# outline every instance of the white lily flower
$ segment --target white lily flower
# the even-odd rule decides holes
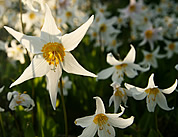
[[[44,0],[23,0],[21,1],[25,4],[23,5],[27,5],[27,7],[31,10],[35,12],[36,12],[40,11],[37,9],[40,7],[36,7],[37,5],[38,4],[39,4],[42,11],[45,11],[45,4]]]
[[[115,113],[117,112],[119,107],[121,104],[121,102],[123,102],[125,107],[127,107],[126,102],[127,104],[128,96],[127,98],[128,94],[130,96],[132,95],[128,93],[130,92],[125,88],[122,88],[120,84],[116,82],[114,82],[110,85],[112,86],[114,91],[112,96],[110,97],[109,101],[109,105],[110,107],[113,101],[114,103],[114,113]]]
[[[31,99],[31,97],[27,94],[24,93],[22,94],[16,91],[12,91],[14,92],[8,92],[7,97],[8,101],[12,100],[11,101],[9,105],[9,108],[12,110],[16,110],[16,106],[22,105],[21,106],[25,107],[24,111],[28,111],[32,110],[35,105],[33,99]]]
[[[144,55],[144,60],[138,64],[145,65],[150,65],[154,68],[157,68],[158,66],[157,59],[160,59],[165,57],[165,55],[158,54],[158,53],[160,49],[160,47],[157,47],[153,52],[149,52],[144,50],[142,51]]]
[[[148,42],[152,51],[154,48],[154,42],[158,40],[162,40],[162,35],[160,34],[162,30],[162,28],[161,27],[157,28],[153,28],[151,23],[148,28],[144,30],[144,32],[142,34],[143,39],[141,43],[138,45],[142,46]]]
[[[150,78],[149,76],[149,81],[147,86],[146,88],[142,88],[136,87],[132,85],[125,83],[125,85],[127,89],[132,91],[132,94],[133,98],[137,100],[141,100],[145,98],[146,97],[147,108],[149,112],[154,112],[156,104],[157,104],[163,109],[168,111],[174,109],[174,107],[170,108],[168,107],[166,99],[163,93],[168,94],[172,93],[176,88],[177,86],[177,78],[174,84],[169,88],[165,89],[159,89],[157,85],[156,87],[153,79],[154,75],[155,74],[151,74]]]
[[[79,137],[94,137],[94,136],[98,130],[98,136],[101,137],[114,137],[115,135],[115,131],[113,127],[113,126],[116,127],[123,129],[129,126],[133,123],[134,119],[134,117],[133,116],[129,117],[131,118],[125,119],[119,117],[124,113],[125,108],[121,106],[121,112],[116,114],[113,114],[105,113],[105,108],[103,102],[100,97],[94,97],[95,100],[96,98],[96,111],[94,115],[88,116],[81,118],[76,119],[75,122],[76,125],[80,125],[81,127],[85,128],[82,133]]]
[[[117,60],[116,60],[112,54],[113,53],[108,53],[107,56],[107,61],[110,65],[114,65],[112,67],[105,69],[98,73],[98,75],[97,79],[106,79],[110,76],[112,75],[112,80],[113,82],[117,82],[121,84],[121,83],[123,80],[124,74],[125,74],[130,78],[134,78],[137,74],[138,76],[137,70],[144,72],[144,71],[148,71],[149,70],[149,66],[148,68],[143,68],[139,66],[140,65],[134,63],[136,54],[135,48],[131,45],[130,44],[131,48],[129,52],[126,57],[125,57],[123,61]]]
[[[71,51],[76,48],[80,41],[81,41],[92,22],[93,22],[94,16],[91,16],[89,20],[77,29],[74,31],[68,34],[61,36],[61,32],[57,27],[55,23],[55,21],[47,4],[46,5],[46,12],[44,24],[41,30],[41,35],[40,37],[30,36],[25,35],[5,26],[5,29],[19,41],[27,50],[35,55],[31,63],[26,69],[20,77],[13,83],[12,83],[10,87],[12,87],[32,78],[39,77],[46,75],[49,82],[49,91],[52,104],[52,105],[55,110],[56,106],[56,103],[57,91],[59,79],[62,73],[62,69],[67,72],[70,73],[87,76],[96,77],[96,75],[86,70],[78,63],[70,52]]]
[[[0,112],[4,112],[6,110],[0,107]],[[4,87],[4,86],[0,88],[0,93],[3,91]]]
[[[169,58],[170,59],[173,55],[174,53],[178,54],[178,42],[167,41],[167,39],[165,42],[167,46],[164,48],[167,52],[166,54],[167,58]]]

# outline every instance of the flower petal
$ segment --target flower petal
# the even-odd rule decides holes
[[[41,40],[39,37],[32,36],[28,36],[19,32],[16,31],[11,28],[10,28],[6,26],[3,27],[15,38],[30,52],[34,54],[37,54],[42,53],[41,50],[45,43],[42,41]]]
[[[115,69],[114,67],[110,67],[110,68],[105,69],[98,73],[97,76],[98,76],[97,79],[106,79],[110,76],[111,76]]]
[[[177,79],[176,79],[174,84],[170,87],[166,89],[163,89],[162,92],[166,94],[170,94],[171,93],[176,89],[177,85]]]
[[[76,60],[70,52],[65,52],[66,55],[64,57],[63,68],[67,73],[71,73],[85,76],[97,77],[96,75],[88,71],[81,66]]]
[[[149,94],[151,95],[147,96],[146,100],[147,106],[147,108],[149,112],[154,112],[156,104],[156,102],[151,99],[155,97],[153,97],[154,95]]]
[[[82,127],[87,127],[92,124],[94,117],[95,116],[87,116],[85,117],[76,119],[75,122],[76,125],[80,125]]]
[[[115,137],[115,131],[113,127],[108,123],[106,124],[104,124],[101,130],[100,128],[98,131],[98,136],[101,137]]]
[[[50,9],[48,5],[46,3],[46,9],[45,18],[43,26],[41,30],[41,35],[40,37],[44,40],[48,42],[56,42],[55,38],[57,37],[55,36],[61,36],[61,32],[58,28],[53,17]]]
[[[123,62],[132,63],[135,61],[136,52],[134,47],[135,46],[131,45],[130,44],[131,48],[129,52],[125,58],[124,58]]]
[[[121,112],[120,113],[110,114],[111,113],[104,114],[108,117],[113,118],[118,118],[119,117],[124,113],[125,109],[125,108],[120,105],[121,109]]]
[[[48,73],[50,69],[49,65],[46,60],[42,57],[40,56],[42,55],[36,55],[29,66],[28,66],[22,74],[15,82],[10,85],[10,88],[23,82],[32,78],[39,77],[41,77]]]
[[[107,56],[107,62],[111,65],[118,65],[122,63],[122,62],[119,61],[115,59],[115,58],[112,53],[108,53]]]
[[[97,129],[97,125],[96,124],[92,122],[92,124],[84,129],[81,135],[77,137],[94,137],[94,136],[96,133]]]
[[[95,114],[100,114],[101,113],[105,114],[105,107],[103,102],[100,97],[93,97],[96,101],[96,110]]]
[[[148,83],[147,88],[154,88],[155,86],[153,78],[154,78],[154,74],[152,73],[150,77],[149,76],[149,80]]]
[[[160,93],[157,94],[156,99],[157,102],[160,107],[165,110],[170,111],[168,110],[173,110],[174,108],[175,107],[170,108],[168,107],[166,99],[164,95],[160,92]]]
[[[0,94],[2,92],[5,86],[2,86],[0,89]]]
[[[62,71],[62,70],[59,65],[58,66],[55,71],[51,70],[46,74],[49,87],[49,92],[52,105],[54,110],[56,110],[56,102],[58,87],[59,78],[61,77]]]
[[[132,115],[130,118],[126,119],[121,118],[117,118],[109,117],[108,121],[111,125],[115,127],[122,128],[122,129],[127,127],[131,125],[133,123],[134,119],[134,118]]]
[[[93,14],[88,20],[88,21],[81,26],[79,28],[72,32],[68,34],[64,34],[66,35],[62,36],[62,40],[61,40],[63,45],[65,49],[65,51],[70,51],[77,47],[77,46],[83,38],[86,33],[86,32],[93,21],[94,17]]]

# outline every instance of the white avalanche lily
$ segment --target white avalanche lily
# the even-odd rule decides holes
[[[33,99],[31,99],[31,97],[27,94],[24,93],[22,94],[16,91],[12,91],[14,92],[8,92],[7,97],[8,101],[9,101],[11,100],[10,105],[9,103],[9,108],[12,110],[16,110],[16,106],[19,106],[20,105],[25,107],[25,109],[23,110],[28,111],[32,110],[35,105]],[[12,98],[12,100],[10,99]]]
[[[103,102],[100,97],[94,97],[95,100],[96,98],[96,111],[94,115],[76,119],[75,122],[76,125],[80,125],[81,127],[85,128],[82,133],[79,137],[94,137],[94,136],[98,130],[98,136],[101,137],[114,137],[115,135],[115,131],[113,127],[117,127],[122,129],[127,127],[131,125],[133,123],[134,119],[134,117],[133,116],[129,117],[131,118],[125,119],[119,117],[124,113],[125,108],[121,106],[121,112],[117,114],[110,114],[105,113],[105,108]]]
[[[113,82],[117,82],[121,84],[123,80],[124,74],[124,73],[130,78],[134,78],[137,74],[138,76],[137,70],[145,72],[145,71],[149,70],[149,66],[148,68],[143,68],[139,66],[140,65],[134,63],[136,54],[136,52],[132,44],[131,46],[130,44],[131,48],[129,52],[126,57],[125,57],[123,61],[117,60],[116,60],[112,54],[113,53],[108,53],[107,56],[107,61],[110,65],[114,65],[112,67],[105,69],[98,73],[98,75],[97,79],[106,79],[110,76],[112,75],[112,80]]]
[[[110,97],[109,101],[109,105],[110,107],[113,101],[114,103],[114,110],[115,114],[118,110],[118,109],[121,104],[121,102],[123,102],[125,107],[127,107],[126,102],[127,104],[128,97],[126,96],[131,96],[130,92],[125,88],[122,88],[120,84],[116,82],[114,82],[110,85],[112,86],[114,91],[112,96]]]
[[[94,17],[95,16],[91,16],[89,20],[77,29],[74,31],[68,34],[61,36],[61,32],[57,27],[55,23],[55,21],[47,4],[46,5],[46,11],[44,24],[41,30],[41,35],[40,37],[30,36],[25,35],[5,26],[5,29],[13,36],[30,52],[34,54],[35,54],[34,58],[31,63],[26,69],[20,77],[13,83],[12,83],[10,87],[12,87],[32,78],[39,77],[46,75],[49,83],[49,91],[52,104],[53,108],[56,109],[56,103],[57,91],[59,79],[62,73],[62,69],[67,72],[70,73],[87,76],[96,77],[96,75],[86,70],[78,63],[70,52],[71,50],[75,49],[84,36],[89,27],[93,21]]]
[[[147,108],[149,112],[154,112],[156,104],[157,104],[163,109],[168,111],[174,109],[174,107],[170,108],[168,107],[166,99],[163,93],[168,94],[172,93],[176,88],[177,86],[177,78],[174,84],[169,88],[165,89],[159,89],[157,85],[156,87],[153,79],[154,75],[155,74],[151,74],[150,78],[149,76],[149,81],[147,86],[146,88],[142,88],[136,87],[132,85],[125,83],[125,85],[127,89],[132,91],[132,95],[134,99],[139,100],[141,100],[145,98],[146,97]]]

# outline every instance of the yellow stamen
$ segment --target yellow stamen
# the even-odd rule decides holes
[[[93,122],[96,124],[98,124],[100,130],[103,130],[103,125],[107,123],[108,119],[108,117],[106,115],[102,114],[97,114],[94,119]]]
[[[100,27],[100,31],[102,32],[106,32],[107,28],[106,24],[101,24]]]
[[[127,67],[127,64],[119,64],[121,65],[116,65],[115,68],[120,70],[121,69]]]
[[[151,60],[153,56],[151,53],[149,54],[148,54],[145,56],[146,60]]]
[[[152,38],[153,34],[153,31],[151,30],[147,30],[145,33],[146,38],[148,39]]]
[[[65,15],[66,15],[67,18],[70,18],[72,15],[72,13],[68,11],[67,11]]]
[[[111,41],[113,42],[110,44],[114,47],[115,47],[117,43],[115,39]]]
[[[175,48],[175,44],[174,43],[170,43],[172,44],[168,44],[170,45],[168,46],[170,50],[174,50]]]
[[[119,17],[118,20],[117,18],[118,23],[122,23],[123,21],[123,19]]]
[[[36,15],[34,13],[30,13],[29,16],[29,17],[32,21],[34,19]]]
[[[98,10],[102,13],[104,13],[104,9],[103,10],[102,8]]]
[[[58,62],[63,62],[64,60],[65,53],[64,51],[65,49],[61,43],[53,42],[55,43],[48,42],[50,43],[45,44],[42,49],[41,51],[43,52],[43,56],[45,59],[49,64],[50,66],[51,64],[55,66],[53,67],[58,67],[56,66],[60,63]]]
[[[123,92],[120,88],[116,88],[116,91],[114,95],[116,96],[123,97],[126,93],[124,89]]]
[[[131,12],[135,12],[136,8],[136,6],[134,4],[129,6],[129,11]]]
[[[17,100],[16,103],[19,104],[23,101]]]

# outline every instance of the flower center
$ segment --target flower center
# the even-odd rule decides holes
[[[93,122],[96,124],[98,124],[100,130],[103,130],[103,125],[107,123],[108,119],[108,117],[106,115],[102,114],[97,114],[94,119]]]
[[[125,94],[125,90],[121,90],[120,88],[116,88],[115,96],[123,97],[126,93]]]
[[[121,65],[116,65],[115,68],[120,70],[121,69],[127,67],[127,64],[119,64]]]
[[[118,23],[122,23],[123,21],[123,19],[119,17],[118,20],[117,18]]]
[[[175,44],[174,43],[170,43],[172,44],[168,44],[170,45],[168,46],[170,50],[174,50],[175,48]]]
[[[107,28],[106,24],[101,24],[100,29],[101,32],[106,32]]]
[[[111,44],[114,48],[116,45],[116,40],[115,39],[111,41],[113,42]]]
[[[102,13],[104,13],[104,9],[100,8],[99,11]]]
[[[72,16],[72,13],[68,11],[66,13],[66,17],[69,18]]]
[[[148,88],[150,89],[146,89],[145,91],[148,95],[149,93],[148,97],[150,102],[150,95],[154,95],[152,96],[151,97],[152,101],[155,101],[156,96],[159,92],[159,89],[157,88]]]
[[[50,43],[45,44],[42,49],[41,51],[43,52],[43,56],[45,59],[49,64],[50,66],[51,64],[55,66],[53,67],[58,67],[56,66],[60,63],[58,62],[63,62],[64,60],[65,53],[64,51],[65,49],[61,43],[54,42],[54,43],[52,42],[48,42]]]
[[[146,60],[151,60],[153,55],[152,54],[148,54],[145,56]]]
[[[148,39],[152,38],[153,34],[153,31],[151,30],[147,30],[145,33],[146,38]]]
[[[30,13],[29,16],[29,17],[32,21],[35,17],[35,14],[34,13]]]
[[[136,8],[136,6],[134,4],[129,6],[129,11],[131,12],[135,12]]]

